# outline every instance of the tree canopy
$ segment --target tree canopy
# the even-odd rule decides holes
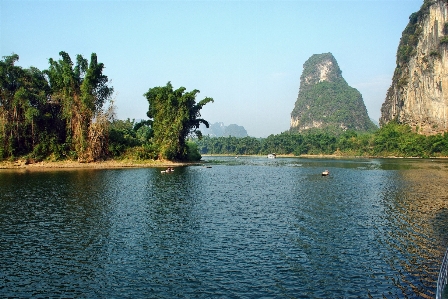
[[[108,86],[108,78],[103,73],[104,66],[103,63],[98,63],[96,54],[92,52],[90,63],[80,55],[78,54],[75,67],[70,57],[66,52],[61,51],[59,55],[63,58],[57,61],[50,58],[50,65],[49,69],[45,71],[49,79],[49,83],[52,91],[52,101],[59,104],[62,109],[62,117],[66,120],[67,140],[71,145],[79,160],[94,160],[106,154],[100,144],[105,142],[107,130],[101,123],[101,116],[104,103],[109,100],[113,92],[113,88]]]
[[[90,63],[79,54],[75,66],[68,54],[60,51],[61,60],[49,60],[50,67],[42,72],[36,68],[24,69],[14,64],[20,57],[16,54],[5,56],[0,62],[0,158],[12,158],[25,155],[37,160],[50,156],[76,158],[83,161],[95,160],[106,155],[107,151],[108,120],[104,117],[107,111],[103,111],[103,106],[110,98],[114,89],[108,85],[108,78],[103,74],[104,64],[98,63],[96,54],[92,53]]]
[[[200,90],[195,89],[187,93],[185,86],[174,90],[170,81],[165,85],[167,86],[150,88],[144,95],[147,99],[149,104],[147,115],[151,120],[152,129],[154,135],[153,139],[154,143],[159,149],[159,157],[163,159],[174,160],[188,160],[188,147],[185,139],[191,134],[195,134],[199,139],[203,136],[199,128],[202,122],[208,129],[209,125],[208,122],[200,117],[200,109],[209,102],[213,102],[213,98],[207,97],[196,103],[196,97]]]
[[[38,125],[45,125],[45,119],[51,111],[48,111],[47,98],[49,94],[49,87],[42,72],[35,68],[25,69],[15,65],[19,58],[18,54],[13,54],[10,56],[5,56],[0,62],[0,158],[15,156],[23,154],[32,150],[37,141],[42,137],[42,132],[36,129]]]

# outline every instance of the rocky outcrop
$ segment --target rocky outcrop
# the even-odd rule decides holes
[[[410,16],[410,21],[402,35],[397,53],[397,63],[394,75],[381,110],[380,127],[393,120],[403,124],[408,124],[418,133],[428,135],[440,133],[448,131],[448,8],[446,0],[425,1],[420,10]]]
[[[359,91],[349,86],[342,76],[342,73],[335,58],[331,53],[325,53],[312,55],[303,66],[303,72],[300,79],[300,87],[298,97],[291,115],[290,126],[291,131],[303,132],[310,129],[321,129],[337,133],[342,132],[349,129],[357,131],[370,131],[377,128],[369,118],[368,114],[361,95]]]

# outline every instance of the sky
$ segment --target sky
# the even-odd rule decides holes
[[[208,96],[215,100],[202,108],[201,116],[211,123],[222,122],[226,125],[235,124],[245,127],[249,136],[263,137],[289,130],[290,118],[299,91],[301,75],[305,61],[314,54],[331,52],[336,59],[348,84],[361,92],[370,117],[377,122],[396,64],[396,54],[399,41],[412,13],[419,10],[424,0],[342,0],[323,1],[315,0],[263,1],[259,0],[211,1],[118,1],[111,0],[49,1],[43,0],[23,1],[0,0],[0,57],[18,53],[20,59],[16,65],[26,68],[33,66],[43,70],[49,67],[48,58],[59,59],[59,51],[66,51],[75,61],[77,53],[90,60],[91,53],[96,53],[99,61],[105,64],[104,74],[108,76],[115,91],[113,98],[118,119],[147,119],[148,102],[143,95],[148,89],[171,82],[174,88],[184,87],[189,91],[198,88],[197,102]]]

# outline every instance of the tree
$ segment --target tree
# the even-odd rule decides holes
[[[48,84],[42,72],[35,68],[24,69],[14,64],[20,58],[16,53],[9,56],[5,56],[0,62],[0,158],[13,157],[31,152],[39,139],[38,135],[42,133],[38,127],[44,116],[43,112],[48,103],[47,98],[49,91]]]
[[[90,63],[80,55],[78,54],[75,67],[70,57],[66,52],[61,51],[59,55],[63,58],[57,61],[50,58],[49,62],[50,66],[46,73],[48,77],[52,92],[51,100],[61,106],[62,116],[66,122],[67,138],[66,142],[75,156],[81,161],[95,160],[106,154],[107,150],[107,137],[108,129],[106,124],[107,120],[107,113],[103,110],[103,106],[110,98],[113,92],[113,88],[107,85],[108,81],[107,76],[103,75],[104,64],[97,61],[97,56],[94,52],[91,55]]]
[[[194,134],[199,138],[203,137],[199,128],[202,122],[208,129],[209,125],[206,120],[199,118],[202,107],[208,103],[213,102],[213,98],[207,97],[196,104],[196,96],[200,91],[196,89],[190,92],[185,92],[186,88],[181,87],[173,91],[173,87],[169,81],[166,86],[150,88],[144,95],[147,99],[149,104],[147,115],[152,121],[153,137],[154,144],[159,148],[159,157],[163,159],[174,160],[184,160],[188,159],[186,139],[190,134]]]

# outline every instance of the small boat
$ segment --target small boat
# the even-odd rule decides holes
[[[330,174],[329,170],[326,170],[322,172],[322,176],[328,176]]]
[[[171,167],[167,168],[166,170],[161,171],[161,173],[169,173],[174,172],[174,168],[169,168]]]
[[[276,154],[274,153],[270,154],[269,155],[268,153],[267,158],[269,158],[271,159],[276,158]]]

